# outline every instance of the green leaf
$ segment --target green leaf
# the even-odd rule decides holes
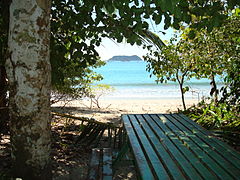
[[[173,10],[174,18],[179,18],[180,19],[181,18],[183,13],[179,7],[175,6]]]
[[[144,0],[145,5],[148,6],[150,5],[151,0]]]
[[[187,86],[183,88],[183,93],[187,93],[185,92],[189,91],[189,87]]]
[[[153,15],[153,20],[154,20],[156,24],[160,24],[162,19],[162,15],[154,14]]]
[[[191,21],[191,16],[189,14],[185,13],[183,13],[183,18],[182,18],[184,22],[186,22],[188,25]]]
[[[147,22],[143,22],[142,27],[142,28],[147,29],[148,29],[149,25]]]
[[[188,2],[185,0],[180,0],[179,2],[179,6],[184,8],[188,8],[189,6]]]
[[[164,4],[165,9],[168,11],[172,12],[173,10],[172,0],[162,0]]]
[[[171,24],[171,19],[169,15],[165,13],[164,14],[164,18],[165,16],[164,23],[165,24],[164,27],[165,30],[169,28]]]
[[[173,28],[176,28],[174,29],[179,30],[180,29],[179,20],[180,19],[174,18],[173,23]]]
[[[105,7],[108,13],[112,14],[113,13],[115,9],[113,5],[111,4],[106,4]]]
[[[239,16],[240,14],[240,8],[236,8],[235,11],[236,16]]]
[[[239,0],[228,0],[227,3],[230,9],[233,9],[235,7],[233,6],[239,5],[240,5],[240,4]]]
[[[196,35],[194,30],[191,30],[188,34],[189,39],[194,39]]]

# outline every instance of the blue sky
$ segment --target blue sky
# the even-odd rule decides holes
[[[111,58],[112,56],[123,55],[137,55],[140,57],[141,57],[147,53],[147,50],[143,49],[140,47],[136,45],[132,46],[130,44],[126,43],[118,43],[106,38],[105,40],[104,38],[102,44],[98,47],[96,48],[102,60],[107,60]],[[162,39],[163,40],[170,40],[174,33],[174,30],[169,28],[168,30],[164,30],[163,25],[163,23],[157,26],[150,23],[151,25],[151,30],[155,33],[159,35]],[[160,33],[158,32],[162,31],[166,33],[164,36],[162,33]]]

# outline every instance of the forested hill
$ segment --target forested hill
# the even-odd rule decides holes
[[[114,56],[107,61],[142,61],[142,60],[139,56],[135,55],[131,56]]]

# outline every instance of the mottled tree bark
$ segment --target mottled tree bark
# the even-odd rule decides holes
[[[215,76],[213,75],[211,75],[210,77],[211,83],[210,81],[211,89],[210,94],[213,98],[213,100],[216,106],[218,102],[218,92],[217,85],[215,80]]]
[[[47,0],[12,0],[10,7],[10,13],[9,36],[8,44],[9,48],[8,53],[8,58],[6,62],[6,67],[10,90],[10,99],[9,103],[10,109],[10,126],[12,153],[13,165],[13,173],[15,177],[20,177],[26,180],[40,180],[51,179],[51,171],[50,152],[51,148],[50,133],[50,78],[51,70],[49,53],[50,31],[50,9],[51,3]]]
[[[178,82],[181,94],[181,97],[184,110],[186,110],[185,98],[184,94],[185,94],[183,87],[184,82],[184,78],[187,72],[185,72],[183,73],[181,79],[179,76],[179,71],[176,72],[176,77]]]

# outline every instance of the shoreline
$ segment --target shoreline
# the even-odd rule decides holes
[[[120,100],[124,99],[125,100],[135,100],[139,99],[148,100],[156,100],[154,99],[162,100],[166,100],[170,99],[173,100],[177,99],[181,99],[181,93],[179,87],[175,85],[173,86],[162,87],[157,85],[153,85],[155,86],[126,86],[118,87],[110,86],[114,89],[109,91],[107,89],[105,93],[105,89],[97,91],[96,91],[95,95],[97,96],[101,96],[101,99],[106,100],[116,100],[114,99]],[[195,99],[199,101],[201,101],[201,99],[209,96],[209,92],[210,92],[209,86],[204,87],[200,86],[196,87],[190,87],[190,90],[188,91],[184,94],[186,100],[187,99]]]

